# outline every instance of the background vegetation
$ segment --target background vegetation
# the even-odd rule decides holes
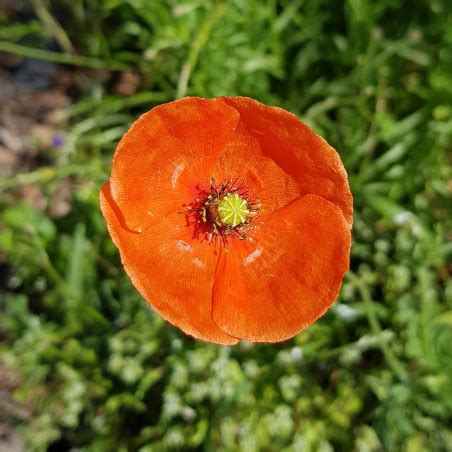
[[[91,0],[34,0],[30,2],[3,2],[0,17],[1,84],[2,96],[0,171],[0,310],[0,449],[15,444],[16,450],[151,451],[171,450],[284,451],[447,451],[452,446],[452,295],[447,262],[452,250],[447,235],[446,199],[450,191],[450,172],[446,163],[452,137],[452,12],[448,0],[345,0]],[[339,151],[349,173],[356,208],[351,268],[338,301],[325,317],[292,340],[280,344],[219,347],[192,340],[162,321],[137,294],[121,267],[98,208],[98,188],[108,178],[112,156],[118,139],[142,111],[184,95],[244,95],[291,110],[320,133]],[[32,114],[38,130],[10,123],[15,110],[17,123]],[[14,94],[15,109],[7,108],[7,91]],[[20,152],[10,143],[15,130]],[[40,96],[48,101],[36,111]],[[15,107],[23,99],[23,113]]]

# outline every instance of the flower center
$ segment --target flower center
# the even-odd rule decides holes
[[[236,179],[228,179],[218,185],[213,177],[210,182],[210,186],[208,190],[202,189],[198,187],[199,195],[193,203],[188,206],[188,224],[190,224],[189,218],[194,219],[195,229],[195,235],[200,236],[204,235],[208,241],[220,237],[225,244],[229,238],[237,238],[241,240],[247,239],[252,240],[252,235],[256,227],[255,221],[260,211],[260,204],[258,199],[253,199],[250,195],[245,185],[245,181],[241,182]]]
[[[238,195],[238,192],[233,194],[226,194],[220,202],[218,206],[218,211],[219,217],[222,223],[229,226],[234,227],[246,222],[250,213],[249,207],[247,201]]]

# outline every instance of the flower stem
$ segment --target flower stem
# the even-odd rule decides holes
[[[196,35],[192,41],[188,56],[182,67],[178,81],[176,98],[180,98],[186,95],[189,80],[191,73],[197,62],[201,50],[208,40],[211,29],[226,11],[226,6],[224,3],[220,3],[207,14],[207,17]]]
[[[375,335],[379,335],[383,332],[381,325],[375,312],[371,294],[369,289],[362,279],[350,271],[347,276],[358,290],[363,300],[368,321],[372,331]],[[379,346],[383,355],[389,366],[397,377],[402,381],[406,381],[408,377],[406,370],[398,359],[393,350],[389,347],[387,343],[379,342]]]
[[[32,0],[33,7],[36,13],[36,14],[48,30],[51,32],[55,39],[63,50],[68,53],[74,53],[74,48],[69,38],[64,30],[57,20],[51,14],[42,0]]]
[[[123,70],[129,68],[126,64],[116,61],[106,61],[104,60],[86,56],[55,52],[37,48],[33,48],[5,41],[0,41],[0,51],[15,54],[24,57],[64,64],[84,67],[96,69]]]
[[[59,168],[45,167],[29,172],[20,173],[11,177],[5,178],[0,181],[0,192],[22,185],[47,182],[76,174],[82,174],[86,172],[86,166],[82,165],[69,165]]]

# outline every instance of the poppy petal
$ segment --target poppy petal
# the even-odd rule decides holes
[[[129,228],[136,231],[142,231],[177,209],[183,204],[192,201],[196,191],[191,181],[208,184],[214,165],[238,122],[239,113],[220,99],[185,98],[180,100],[158,106],[140,117],[123,137],[118,146],[112,163],[111,190],[112,196],[122,213]]]
[[[270,158],[262,156],[259,162],[249,170],[246,182],[251,195],[259,199],[261,207],[260,214],[262,216],[272,212],[286,205],[296,199],[300,194],[300,189],[299,185],[291,176],[286,173]]]
[[[121,212],[112,197],[109,182],[102,186],[100,197],[101,208],[113,241],[120,251],[121,259],[124,267],[136,288],[161,316],[190,335],[203,340],[223,344],[236,344],[238,340],[220,329],[213,321],[211,316],[212,290],[216,265],[218,257],[215,253],[214,247],[204,242],[192,240],[192,232],[186,225],[183,215],[175,213],[169,215],[140,233],[128,229]]]
[[[353,204],[345,170],[336,151],[321,137],[315,133],[294,115],[280,108],[267,106],[253,99],[244,97],[223,97],[224,101],[239,111],[241,120],[245,125],[249,134],[259,141],[263,155],[272,159],[282,170],[293,178],[300,185],[300,194],[318,194],[340,207],[350,226],[353,221]]]
[[[259,141],[249,134],[243,123],[239,122],[238,126],[229,139],[227,144],[222,152],[214,169],[214,176],[217,181],[227,180],[231,178],[236,180],[237,185],[244,184],[252,199],[259,199],[262,212],[268,213],[296,199],[300,194],[299,184],[293,178],[287,174],[270,158],[263,155]]]
[[[350,229],[339,207],[318,195],[306,195],[275,211],[266,217],[264,224],[260,224],[256,242],[232,242],[228,244],[229,252],[222,251],[218,263],[214,288],[212,316],[217,325],[228,334],[255,342],[274,342],[287,339],[311,324],[326,311],[337,297],[343,276],[348,269],[351,236]]]

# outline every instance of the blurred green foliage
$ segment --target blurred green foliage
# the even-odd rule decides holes
[[[25,47],[51,38],[77,53],[56,53],[44,49],[40,58],[66,62],[75,66],[131,68],[141,76],[139,92],[127,97],[112,94],[111,85],[95,70],[84,76],[76,104],[61,113],[67,124],[64,144],[53,157],[52,166],[0,181],[0,244],[10,268],[9,289],[0,294],[1,321],[0,364],[21,381],[13,391],[13,402],[30,409],[30,416],[17,416],[6,409],[0,420],[14,421],[27,441],[27,450],[147,451],[174,450],[381,451],[447,451],[452,445],[452,291],[447,265],[452,249],[447,240],[448,153],[452,142],[452,11],[447,0],[409,2],[400,0],[235,0],[220,2],[212,0],[58,0],[33,2],[37,17],[25,25],[0,19],[0,49],[26,54]],[[247,95],[294,112],[337,147],[349,173],[356,208],[351,268],[338,301],[323,319],[288,342],[272,345],[241,344],[234,347],[218,347],[190,339],[161,320],[138,295],[123,272],[98,207],[98,189],[108,177],[114,145],[136,116],[156,104],[185,95]],[[57,221],[10,197],[18,185],[30,181],[41,185],[50,198],[57,180],[70,176],[75,183],[70,213]],[[51,26],[41,8],[61,22]]]

